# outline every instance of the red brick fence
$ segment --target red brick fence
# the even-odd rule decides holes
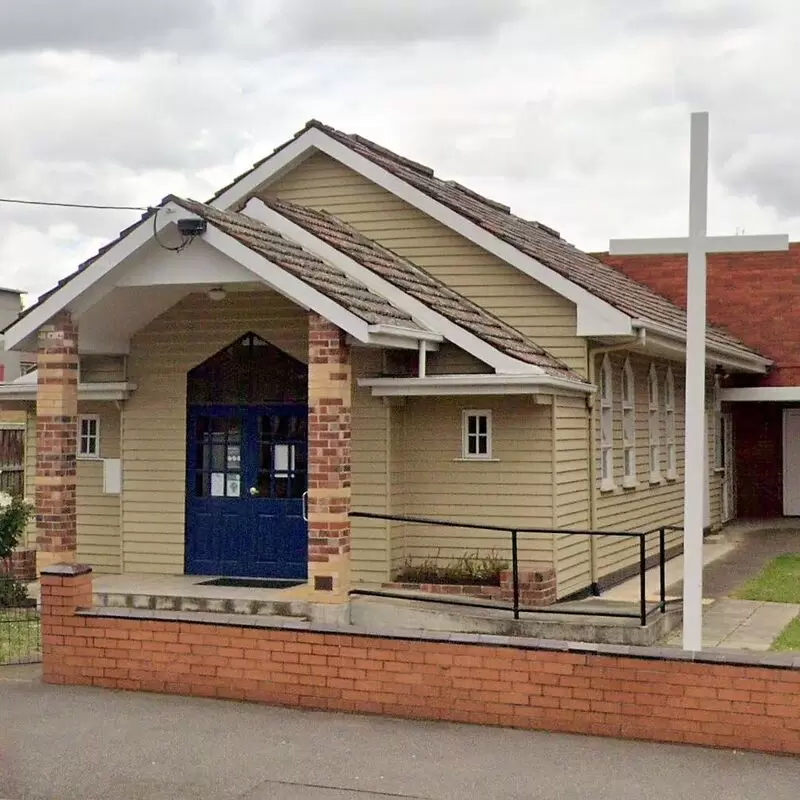
[[[256,701],[287,706],[484,724],[800,754],[800,660],[776,656],[758,661],[756,657],[709,653],[691,660],[680,652],[470,635],[427,635],[412,631],[385,633],[298,624],[290,627],[254,617],[115,609],[79,611],[91,607],[92,580],[88,567],[58,564],[42,574],[42,625],[44,649],[44,679],[48,682]]]

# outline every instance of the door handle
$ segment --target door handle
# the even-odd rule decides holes
[[[255,497],[259,495],[259,491],[257,487],[254,486],[249,488],[249,493],[251,496]]]
[[[309,519],[308,514],[308,491],[305,491],[302,496],[302,517],[307,523]]]

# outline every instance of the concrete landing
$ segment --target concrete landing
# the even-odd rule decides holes
[[[650,646],[665,638],[681,621],[680,611],[673,606],[668,607],[667,614],[651,613],[646,626],[641,626],[638,617],[623,617],[601,616],[603,612],[636,614],[639,606],[628,603],[591,598],[560,605],[566,613],[547,613],[523,612],[521,620],[514,620],[507,609],[479,608],[467,601],[450,604],[435,603],[415,598],[404,599],[381,597],[353,596],[350,605],[350,623],[360,627],[423,630],[431,632],[474,633],[609,644]]]

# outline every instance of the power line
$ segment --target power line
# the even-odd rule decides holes
[[[118,210],[147,211],[152,210],[146,207],[115,205],[101,205],[74,203],[41,201],[17,199],[5,198],[0,198],[0,203],[5,203],[37,206],[58,207],[99,210]]]

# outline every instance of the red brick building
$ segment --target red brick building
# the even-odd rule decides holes
[[[737,381],[723,380],[723,422],[731,426],[735,459],[736,515],[744,518],[800,515],[800,326],[795,323],[800,300],[800,243],[793,243],[787,252],[713,254],[708,257],[708,321],[725,329],[775,362],[766,376],[737,376]],[[601,253],[602,260],[685,308],[686,302],[686,255],[633,256],[611,256]]]

